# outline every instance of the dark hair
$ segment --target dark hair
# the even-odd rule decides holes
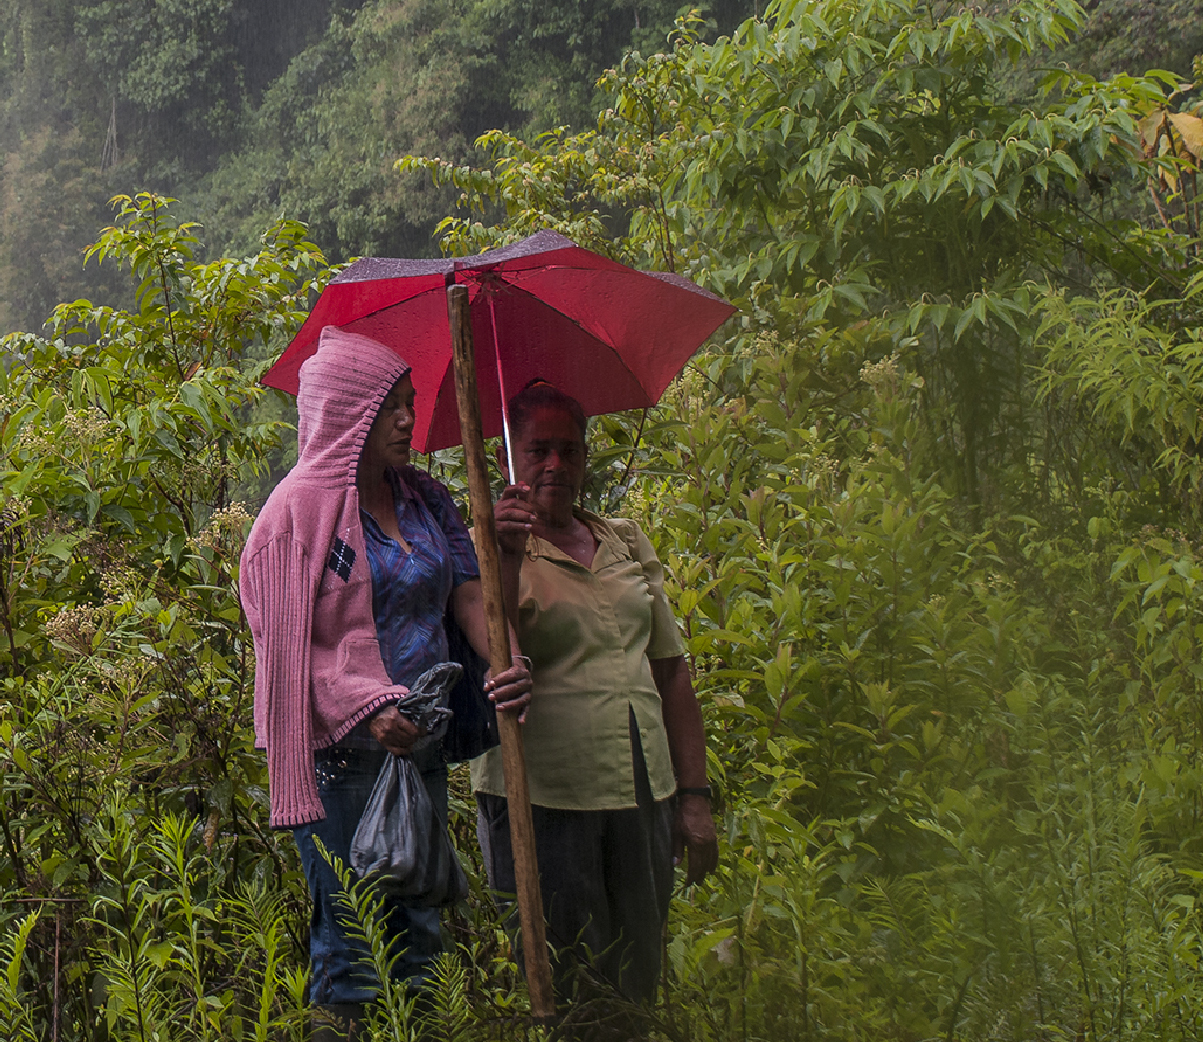
[[[541,378],[536,378],[526,383],[523,388],[509,399],[508,408],[511,433],[516,437],[518,432],[523,429],[535,411],[541,408],[547,407],[563,409],[572,418],[579,430],[582,442],[586,442],[586,418],[580,403],[575,399]]]

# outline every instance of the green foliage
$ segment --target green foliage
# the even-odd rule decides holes
[[[1036,53],[1033,60],[1007,78],[1010,91],[1018,96],[1029,93],[1050,65],[1059,63],[1101,79],[1124,73],[1138,75],[1149,69],[1168,69],[1182,77],[1189,77],[1192,59],[1203,49],[1203,33],[1200,29],[1200,8],[1198,0],[1096,0],[1083,5],[1085,18],[1079,32],[1065,46],[1058,48],[1055,59],[1048,52]]]
[[[665,562],[711,736],[711,778],[721,784],[725,843],[719,875],[678,899],[669,951],[674,977],[666,1003],[676,1031],[689,1038],[1181,1036],[1197,1033],[1199,658],[1196,617],[1198,308],[1190,211],[1197,156],[1190,145],[1162,157],[1144,140],[1150,122],[1191,111],[1195,87],[1162,73],[1100,81],[1061,68],[1037,103],[1013,104],[1005,84],[1081,23],[1073,4],[1014,3],[984,12],[957,5],[781,3],[710,45],[683,23],[670,53],[630,57],[604,81],[612,95],[595,131],[525,140],[495,131],[479,141],[493,153],[486,168],[410,156],[398,165],[459,189],[463,214],[442,223],[445,248],[465,254],[548,225],[631,264],[684,271],[737,300],[745,315],[646,418],[604,418],[593,434],[606,478],[591,494],[642,516]],[[1178,218],[1140,208],[1148,184],[1172,199]]]
[[[5,0],[0,5],[0,301],[0,334],[16,329],[37,329],[56,303],[82,296],[118,303],[124,286],[109,270],[82,269],[81,256],[95,228],[106,221],[106,199],[130,184],[159,187],[190,178],[238,141],[243,107],[262,89],[259,74],[278,75],[310,29],[320,33],[328,19],[329,0],[300,0],[284,5],[275,0],[182,4],[169,0],[49,0],[45,3]],[[289,41],[293,49],[281,58],[273,53],[279,41]]]
[[[347,914],[343,922],[350,937],[356,938],[367,952],[363,974],[379,986],[376,1002],[369,1009],[369,1022],[372,1038],[398,1040],[437,1038],[450,1041],[482,1039],[543,1040],[549,1038],[541,1026],[527,1024],[513,1017],[515,1007],[522,1006],[524,998],[516,995],[513,963],[508,966],[509,991],[482,975],[479,942],[441,953],[434,965],[428,990],[419,1002],[418,994],[404,982],[397,982],[391,973],[402,952],[388,932],[384,914],[385,897],[373,882],[357,880],[353,871],[316,839],[318,852],[332,867],[343,889],[339,899]]]
[[[317,240],[335,244],[335,257],[357,253],[411,256],[430,252],[430,230],[450,206],[450,197],[417,177],[397,178],[392,169],[396,155],[410,151],[463,157],[471,151],[471,140],[490,127],[517,127],[536,131],[562,124],[581,125],[593,119],[597,75],[631,43],[665,38],[677,7],[655,2],[632,11],[629,5],[607,2],[539,7],[523,3],[487,3],[452,0],[428,3],[371,0],[350,19],[333,21],[325,37],[299,55],[266,93],[250,124],[247,147],[237,152],[211,177],[204,206],[224,228],[259,228],[280,209],[309,223]]]
[[[10,1038],[300,1039],[308,1033],[308,893],[291,838],[268,827],[265,765],[251,729],[254,654],[236,593],[238,557],[252,518],[243,497],[270,481],[288,425],[273,416],[279,398],[256,379],[295,331],[332,270],[299,224],[283,221],[269,229],[253,257],[197,261],[195,227],[171,217],[171,200],[145,193],[115,198],[117,220],[88,251],[89,260],[124,268],[132,285],[132,310],[77,299],[55,309],[47,338],[15,333],[3,342],[11,362],[0,378],[0,838],[6,858],[0,866],[0,1026]],[[449,924],[463,944],[440,964],[434,1009],[418,1018],[404,989],[385,992],[374,1023],[381,1039],[455,1031],[458,1038],[529,1038],[529,1005],[496,911],[474,869],[472,901]],[[368,890],[349,886],[350,908],[383,970],[391,958]],[[461,846],[473,830],[463,797],[455,803]]]
[[[422,256],[432,250],[430,232],[450,203],[420,178],[397,179],[390,168],[397,155],[409,150],[464,157],[476,136],[492,126],[535,130],[591,123],[596,107],[596,77],[631,47],[652,51],[662,47],[679,5],[662,0],[536,5],[520,0],[203,0],[0,0],[0,333],[37,327],[57,302],[82,296],[116,302],[121,283],[78,263],[92,229],[105,221],[105,199],[131,184],[178,196],[209,226],[208,256],[255,251],[259,233],[282,215],[309,223],[312,235],[335,260],[367,253]],[[744,0],[721,0],[709,6],[710,26],[728,28],[754,8]]]
[[[221,43],[224,26],[234,5],[234,0],[211,0],[201,3],[164,0],[148,3],[143,0],[104,0],[97,4],[80,5],[76,13],[76,31],[81,36],[88,61],[99,69],[118,95],[150,112],[178,106],[199,91],[209,104],[204,107],[212,118],[222,117],[221,108],[214,110],[214,89],[221,86],[220,68],[230,61],[229,48]]]
[[[32,1040],[37,1039],[26,993],[21,987],[23,964],[31,933],[36,926],[39,914],[34,912],[24,917],[0,944],[0,954],[4,959],[4,973],[0,983],[0,1028],[5,1038],[13,1040]]]
[[[402,954],[388,931],[384,894],[367,882],[357,880],[353,870],[329,852],[319,839],[314,839],[319,855],[331,865],[342,887],[341,901],[346,909],[345,925],[351,937],[357,939],[369,953],[370,965],[364,968],[365,974],[377,987],[377,1016],[373,1023],[373,1035],[382,1034],[388,1039],[411,1039],[415,1000],[404,981],[398,982],[392,972]]]
[[[133,311],[76,300],[55,310],[48,339],[21,334],[7,337],[0,442],[5,509],[0,612],[4,642],[3,780],[0,825],[7,856],[0,881],[6,895],[47,895],[77,932],[67,943],[63,974],[82,987],[61,1011],[63,1032],[90,1035],[96,1014],[89,989],[96,976],[109,1031],[221,1038],[249,1019],[263,1038],[296,1021],[302,976],[293,975],[301,897],[290,849],[266,828],[264,769],[247,729],[253,665],[235,587],[237,554],[251,520],[236,491],[260,473],[281,436],[280,421],[256,421],[258,355],[295,329],[328,269],[296,224],[282,223],[269,231],[257,256],[206,263],[194,261],[192,228],[170,220],[165,199],[145,195],[117,198],[118,223],[105,230],[89,256],[127,266],[135,287]],[[92,905],[92,920],[75,917],[80,899]]]
[[[115,787],[108,813],[97,823],[96,844],[101,880],[95,894],[92,924],[98,929],[92,954],[99,979],[104,982],[104,1028],[110,1038],[160,1038],[167,1035],[193,1039],[301,1037],[307,1015],[305,974],[284,967],[281,950],[296,914],[296,896],[270,895],[262,880],[222,881],[221,867],[210,859],[196,821],[170,814],[153,825],[151,835],[141,837],[129,793]]]
[[[1047,346],[1043,374],[1042,398],[1058,418],[1056,472],[1069,487],[1062,493],[1074,502],[1106,500],[1127,519],[1146,521],[1180,517],[1198,524],[1197,494],[1203,480],[1198,458],[1199,430],[1200,348],[1197,300],[1203,281],[1195,274],[1184,297],[1157,301],[1131,291],[1114,290],[1092,298],[1072,298],[1052,293],[1044,299],[1039,336]],[[1107,498],[1099,492],[1122,475],[1123,494]],[[1111,450],[1098,458],[1088,451],[1088,439]]]
[[[726,842],[718,877],[680,897],[670,955],[676,980],[669,998],[680,1033],[695,1038],[1000,1036],[1008,1039],[1054,1035],[1190,1037],[1197,989],[1197,804],[1193,789],[1199,745],[1194,552],[1150,534],[1130,541],[1114,523],[1099,517],[1086,547],[1045,537],[1030,519],[998,520],[993,532],[967,533],[937,482],[915,471],[920,386],[893,358],[856,369],[873,336],[818,332],[787,345],[763,336],[748,346],[746,383],[719,408],[700,405],[714,392],[692,374],[664,407],[634,499],[666,563],[711,736],[711,778],[721,783]],[[824,402],[813,372],[820,357],[828,381],[844,380],[838,411]],[[716,376],[734,360],[714,355],[699,371]]]
[[[425,157],[403,157],[399,170],[427,169],[437,183],[457,187],[466,216],[444,220],[440,230],[451,253],[468,253],[547,225],[634,265],[681,271],[735,301],[755,324],[792,334],[819,320],[848,324],[874,314],[888,316],[893,336],[912,367],[924,377],[933,451],[950,490],[992,507],[1017,488],[1041,417],[1031,414],[1024,385],[1032,338],[1033,278],[1080,285],[1095,272],[1124,286],[1182,292],[1183,241],[1143,227],[1127,213],[1146,173],[1139,119],[1165,105],[1168,75],[1126,76],[1104,83],[1064,70],[1049,75],[1040,100],[1011,103],[1000,90],[1001,75],[1041,49],[1062,42],[1081,20],[1076,4],[1025,0],[985,14],[954,5],[921,5],[893,0],[855,5],[833,2],[777,4],[711,45],[698,39],[696,21],[683,20],[669,53],[630,55],[602,81],[611,99],[594,132],[548,134],[531,143],[495,130],[478,140],[493,155],[483,169]],[[474,218],[499,208],[506,219],[495,229]]]
[[[551,122],[549,85],[580,55],[565,38],[603,39],[613,7],[544,13],[450,3],[431,9],[380,3],[343,15],[262,105],[281,137],[260,152],[267,170],[303,152],[299,165],[261,186],[269,208],[300,184],[339,235],[383,245],[392,214],[426,173],[468,210],[442,225],[448,249],[463,253],[551,226],[630,264],[685,272],[736,298],[743,312],[651,412],[595,422],[590,503],[639,517],[658,544],[704,709],[722,835],[720,872],[673,900],[665,994],[645,1033],[686,1038],[1197,1037],[1200,1002],[1203,562],[1199,549],[1197,244],[1186,234],[1197,151],[1148,149],[1147,130],[1169,120],[1186,141],[1194,92],[1166,73],[1095,80],[1060,68],[1039,100],[1015,104],[1006,85],[1083,21],[1073,4],[1028,0],[985,11],[950,4],[782,2],[711,44],[691,14],[664,48],[626,57],[602,79],[609,100],[594,130],[557,129],[531,143],[496,118],[483,168],[444,148],[435,80],[458,94],[497,69],[480,38],[453,33],[502,18],[533,71],[521,111]],[[281,403],[254,379],[292,332],[331,269],[298,224],[278,222],[252,257],[200,262],[195,228],[172,220],[159,196],[126,197],[89,258],[130,272],[126,308],[73,301],[56,309],[46,338],[14,334],[0,388],[0,772],[0,903],[6,924],[0,1022],[13,1036],[280,1037],[304,1032],[304,889],[290,844],[266,828],[263,765],[249,734],[251,651],[233,588],[251,500],[270,480],[286,429]],[[373,1015],[376,1035],[529,1038],[525,994],[478,867],[469,866],[473,897],[447,918],[456,947],[442,962],[427,1022],[401,988],[386,990]],[[348,912],[382,981],[391,961],[376,897],[344,873]],[[451,160],[408,156],[388,190],[388,164],[422,124]],[[472,806],[460,774],[452,814],[457,844],[470,856]],[[431,464],[458,489],[458,457],[443,452]],[[578,1007],[559,1028],[566,1035],[591,1031]],[[1182,219],[1143,209],[1148,187]],[[52,932],[64,937],[56,1002]]]
[[[296,327],[325,262],[296,224],[282,223],[269,232],[259,255],[240,261],[194,262],[190,229],[164,220],[164,201],[144,195],[118,199],[120,223],[107,230],[89,255],[126,262],[137,285],[135,312],[79,300],[55,309],[48,339],[17,333],[4,341],[14,363],[0,381],[5,417],[0,441],[5,452],[8,548],[1,608],[14,680],[45,653],[41,647],[24,648],[40,622],[65,605],[80,618],[63,632],[67,640],[96,640],[98,611],[111,616],[119,643],[135,640],[137,627],[158,665],[197,685],[220,684],[211,675],[226,676],[234,653],[240,692],[248,665],[237,647],[241,615],[232,590],[228,549],[243,535],[248,516],[233,500],[239,482],[260,474],[265,454],[279,444],[280,422],[255,423],[250,409],[264,397],[247,357],[265,350],[272,336]],[[197,642],[187,667],[166,655],[167,645],[184,646]],[[190,626],[190,612],[205,620],[202,632]],[[38,594],[18,598],[18,587]]]

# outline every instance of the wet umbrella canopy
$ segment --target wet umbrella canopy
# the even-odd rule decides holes
[[[334,325],[392,346],[412,366],[417,402],[413,447],[423,453],[461,443],[452,371],[446,287],[457,283],[468,287],[484,437],[503,433],[502,401],[532,378],[542,377],[577,399],[589,415],[654,405],[697,347],[735,311],[727,302],[677,275],[638,271],[584,249],[557,233],[544,231],[512,245],[467,258],[422,260],[363,258],[332,279],[289,348],[263,378],[265,384],[296,394],[299,367],[315,350],[322,327]]]

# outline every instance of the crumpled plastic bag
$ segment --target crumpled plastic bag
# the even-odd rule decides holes
[[[415,743],[413,748],[415,752],[441,740],[448,730],[453,714],[449,706],[450,694],[463,673],[463,667],[458,662],[441,662],[424,672],[410,688],[406,696],[394,704],[396,709],[412,723],[424,730],[426,734]]]
[[[361,879],[374,881],[385,893],[419,906],[446,906],[468,896],[467,880],[446,829],[440,824],[420,775],[411,758],[389,755],[383,764],[351,843],[351,864]],[[462,669],[457,663],[441,663],[424,673],[397,707],[400,713],[429,732],[423,744],[436,741],[446,729],[452,713],[445,707],[449,691],[458,680]]]

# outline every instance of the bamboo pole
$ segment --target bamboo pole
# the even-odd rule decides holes
[[[469,482],[469,492],[481,576],[488,635],[490,667],[495,674],[509,668],[512,662],[507,620],[504,605],[494,517],[482,431],[467,286],[447,287],[457,402]],[[526,975],[534,1017],[551,1019],[555,1012],[522,736],[515,712],[497,713],[501,745]]]

